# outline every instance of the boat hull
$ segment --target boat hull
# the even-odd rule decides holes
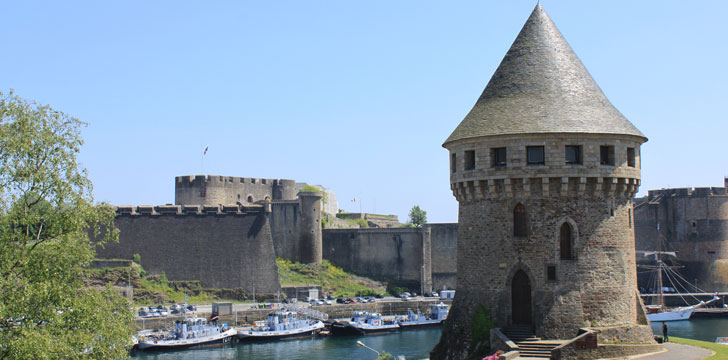
[[[399,325],[402,330],[414,329],[418,329],[428,327],[439,327],[443,325],[444,321],[430,320],[432,321],[412,322],[400,322]]]
[[[227,332],[213,336],[193,339],[175,340],[147,340],[139,342],[136,348],[139,350],[147,351],[164,350],[177,350],[208,347],[221,346],[232,342],[236,334],[234,330],[227,331]]]
[[[331,325],[331,335],[336,336],[351,336],[370,335],[393,332],[397,331],[400,327],[396,325],[386,325],[378,327],[357,327],[352,325],[348,323],[337,322]]]
[[[655,322],[672,321],[689,320],[694,310],[695,309],[687,309],[685,310],[671,311],[648,314],[647,315],[648,320]]]
[[[323,324],[320,326],[308,327],[303,329],[299,329],[282,331],[238,331],[237,337],[240,342],[260,342],[298,339],[312,337],[318,335],[324,327]]]

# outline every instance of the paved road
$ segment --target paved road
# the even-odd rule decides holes
[[[708,349],[682,344],[669,342],[664,344],[666,352],[650,355],[646,355],[631,357],[628,359],[653,360],[696,360],[705,358],[714,355],[713,351]]]

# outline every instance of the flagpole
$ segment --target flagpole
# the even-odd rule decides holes
[[[200,158],[201,168],[201,175],[204,175],[204,146],[201,150],[200,154],[201,154]]]

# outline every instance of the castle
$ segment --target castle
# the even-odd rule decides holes
[[[724,187],[687,188],[665,189],[649,191],[648,196],[636,199],[635,214],[636,249],[644,251],[657,250],[659,240],[663,250],[676,251],[676,257],[668,260],[672,262],[676,261],[683,267],[678,271],[689,282],[708,292],[728,290],[728,178],[724,178]],[[651,286],[648,273],[638,278],[640,287],[647,289]],[[638,263],[652,264],[651,258],[647,258],[638,254],[637,259]]]
[[[478,355],[471,352],[478,343],[500,344],[499,330],[514,327],[534,331],[536,336],[547,339],[572,339],[583,333],[594,333],[592,341],[559,350],[561,358],[601,357],[606,348],[596,343],[596,334],[611,341],[646,344],[646,347],[622,348],[623,354],[653,350],[652,334],[637,290],[632,200],[640,184],[640,145],[647,140],[607,99],[541,6],[537,5],[472,109],[442,145],[450,152],[451,188],[459,204],[458,238],[457,293],[440,342],[431,355],[433,359],[461,359]],[[497,328],[488,339],[476,337],[474,320],[479,312],[488,313]]]
[[[139,254],[142,266],[151,274],[164,273],[169,280],[199,280],[204,287],[243,289],[246,294],[271,295],[279,290],[279,280],[275,257],[306,263],[321,263],[324,258],[349,271],[368,276],[391,279],[403,285],[431,292],[433,288],[455,288],[456,225],[452,224],[429,224],[424,228],[340,229],[322,229],[321,213],[328,206],[329,211],[336,208],[335,194],[327,192],[328,203],[323,205],[322,192],[305,192],[301,183],[285,179],[266,179],[208,175],[180,176],[175,178],[175,205],[117,206],[116,226],[120,231],[120,241],[97,249],[98,257],[132,259],[134,254]]]

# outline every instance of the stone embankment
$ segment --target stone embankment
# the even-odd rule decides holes
[[[407,313],[407,309],[418,310],[423,313],[429,312],[429,304],[443,302],[450,305],[451,300],[430,299],[426,300],[402,301],[382,301],[373,303],[359,304],[343,304],[314,306],[309,308],[328,314],[329,319],[350,318],[352,311],[361,311],[378,312],[385,316],[396,315],[403,315]],[[238,304],[234,315],[220,316],[220,321],[235,326],[243,326],[259,320],[265,320],[268,314],[277,308],[254,309],[254,304],[247,305],[243,305],[246,309],[238,310],[242,306]],[[172,327],[176,320],[182,320],[185,316],[168,316],[159,318],[137,318],[135,321],[138,329],[160,329]],[[210,318],[210,312],[197,311],[197,316]],[[304,304],[306,308],[310,307]]]

